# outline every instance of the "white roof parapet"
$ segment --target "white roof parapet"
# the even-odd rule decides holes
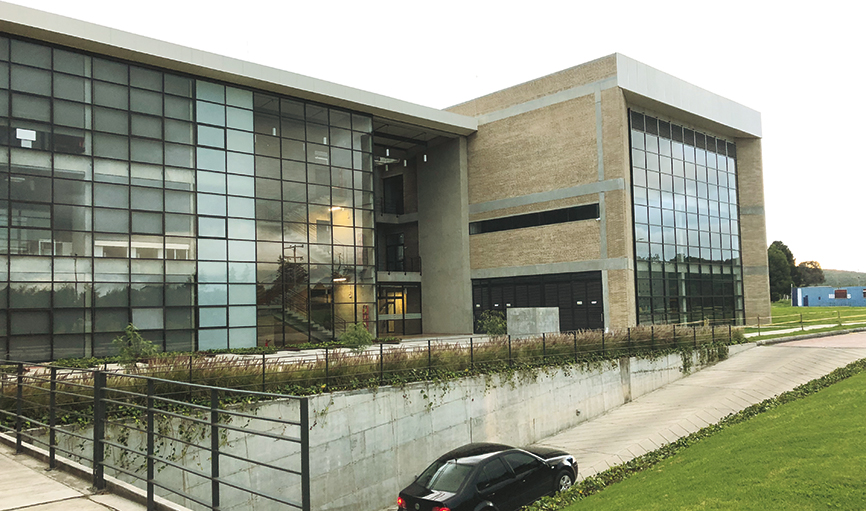
[[[762,137],[761,114],[756,111],[637,61],[621,54],[616,54],[617,64],[617,85],[625,91],[640,97],[629,99],[649,100],[650,106],[664,105],[698,118],[703,118],[731,130],[739,136]]]
[[[274,68],[187,47],[10,3],[0,1],[0,31],[136,62],[261,89],[367,113],[383,118],[458,135],[467,135],[477,131],[477,122],[474,118],[433,108]]]

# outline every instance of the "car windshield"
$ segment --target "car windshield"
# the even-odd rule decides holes
[[[431,491],[441,491],[453,493],[457,491],[474,468],[471,466],[457,464],[453,461],[442,462],[438,461],[430,465],[419,477],[416,482]]]

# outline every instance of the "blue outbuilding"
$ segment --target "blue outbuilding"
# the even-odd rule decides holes
[[[866,307],[866,287],[859,286],[842,288],[825,287],[816,287],[792,288],[792,306],[813,307],[817,306],[838,307],[843,306],[862,307]]]

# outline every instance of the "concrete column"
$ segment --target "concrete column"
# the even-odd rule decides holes
[[[419,250],[422,262],[422,308],[423,328],[426,333],[472,333],[473,326],[468,226],[469,222],[467,162],[467,144],[464,136],[427,149],[426,156],[419,155],[417,179],[418,193],[418,214]]]
[[[767,251],[766,225],[765,220],[761,139],[741,138],[736,140],[737,151],[739,204],[745,310],[747,324],[755,324],[759,315],[763,324],[771,316]]]

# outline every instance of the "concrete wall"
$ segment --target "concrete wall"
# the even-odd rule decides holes
[[[430,148],[426,152],[426,163],[422,154],[417,164],[419,250],[422,261],[422,313],[425,333],[472,333],[473,327],[469,257],[467,164],[466,139],[461,137]]]
[[[437,456],[467,442],[500,442],[518,446],[529,445],[601,414],[684,376],[682,357],[678,353],[655,360],[625,358],[590,368],[550,368],[533,372],[518,372],[511,376],[487,375],[441,383],[415,383],[404,386],[324,394],[310,397],[310,422],[311,498],[313,511],[380,510],[393,503],[398,493]],[[294,420],[298,416],[299,402],[288,400],[246,405],[242,410],[260,419],[235,419],[230,425],[242,428],[221,438],[221,449],[237,456],[292,469],[299,469],[298,444],[254,436],[243,431],[268,431],[287,436],[298,436],[298,430],[266,419]],[[220,457],[221,476],[273,494],[295,499],[300,495],[299,479],[224,456]],[[210,467],[209,452],[167,441],[158,445],[158,456],[174,453],[185,467],[207,473]],[[186,492],[209,499],[210,485],[206,480],[170,467],[157,472],[157,481],[181,485]],[[221,509],[279,510],[283,507],[257,501],[226,488]],[[206,430],[198,429],[190,423],[174,420],[160,425],[175,435],[209,446],[210,440]],[[125,463],[125,468],[144,474],[140,456],[132,456],[123,461],[120,450],[115,448],[106,453],[112,464]],[[61,435],[59,447],[90,456],[89,447],[72,438]],[[144,438],[135,431],[129,433],[125,444],[144,453]],[[108,426],[110,440],[118,442],[122,436],[116,424]],[[746,344],[729,347],[731,356],[755,346]],[[123,480],[142,486],[127,475],[109,473]],[[698,371],[700,358],[694,353],[690,367]],[[75,431],[81,435],[93,434],[89,429]],[[195,508],[189,501],[180,503]]]
[[[462,379],[444,385],[422,383],[312,397],[311,413],[316,414],[316,425],[311,432],[313,509],[333,511],[379,510],[393,503],[398,493],[436,457],[464,443],[486,441],[520,446],[534,443],[563,430],[600,415],[631,400],[683,377],[681,355],[673,354],[654,361],[630,358],[592,369],[581,370],[552,368],[538,373],[518,373],[511,380],[495,375]],[[729,347],[731,356],[755,345],[749,344]],[[699,359],[694,355],[691,366],[698,369]]]
[[[531,336],[552,332],[560,332],[559,311],[559,307],[546,307],[524,308],[512,307],[507,309],[507,331],[512,337]]]

